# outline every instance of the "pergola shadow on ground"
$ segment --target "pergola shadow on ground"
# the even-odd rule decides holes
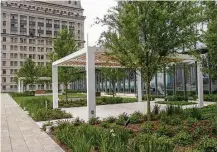
[[[87,110],[88,118],[96,117],[96,98],[95,91],[96,93],[95,80],[95,67],[121,68],[125,68],[114,58],[116,57],[108,56],[105,49],[97,47],[91,47],[86,44],[85,48],[71,54],[52,63],[52,77],[53,99],[53,108],[58,108],[58,67],[85,67],[86,69],[87,94]],[[198,84],[198,103],[201,108],[203,105],[203,78],[201,70],[201,66],[202,65],[198,64],[197,76]],[[142,95],[141,74],[139,70],[137,70],[136,83],[137,81],[137,94],[138,102],[142,102]],[[175,57],[177,58],[175,59],[181,59],[183,63],[184,62],[189,63],[195,62],[195,58],[188,56],[190,55],[179,55]]]

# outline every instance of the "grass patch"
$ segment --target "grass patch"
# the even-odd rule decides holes
[[[178,105],[182,106],[187,105],[191,105],[198,104],[194,102],[182,101],[159,101],[154,103],[163,104],[174,105]]]

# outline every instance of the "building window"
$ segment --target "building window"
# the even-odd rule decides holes
[[[6,21],[3,21],[3,26],[6,26]]]
[[[2,72],[2,74],[6,74],[6,69],[3,69]]]
[[[20,65],[21,66],[23,66],[23,62],[21,60]]]
[[[69,4],[71,4],[71,0],[69,0],[68,3]]]
[[[3,18],[6,18],[6,13],[3,13]]]
[[[74,5],[77,5],[77,1],[74,1]]]
[[[3,85],[2,88],[4,90],[6,90],[6,85]]]
[[[3,50],[6,50],[6,45],[4,45],[2,46]]]
[[[6,37],[3,37],[3,42],[6,42]]]
[[[6,82],[6,77],[2,77],[2,82]]]
[[[6,66],[6,61],[2,61],[2,66]]]
[[[6,29],[3,29],[3,33],[6,33]]]
[[[6,58],[6,53],[2,53],[2,58]]]

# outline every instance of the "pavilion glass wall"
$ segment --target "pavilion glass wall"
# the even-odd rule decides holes
[[[168,95],[180,94],[180,91],[183,96],[186,88],[186,95],[188,95],[190,91],[195,93],[193,94],[197,94],[197,73],[196,75],[197,70],[196,63],[190,64],[185,63],[185,65],[182,63],[171,67],[167,68],[166,69],[165,75],[163,72],[157,73],[157,77],[153,77],[152,81],[151,82],[151,93],[154,94],[160,95],[164,95],[160,90],[159,92],[159,87],[161,88],[164,93],[165,87],[166,89],[167,96]],[[134,94],[137,93],[136,84],[136,73],[132,71],[128,70],[126,70],[126,76],[124,77],[115,84],[115,87],[116,93],[126,93],[124,94],[130,93]],[[108,93],[112,93],[112,84],[104,77],[103,77],[101,72],[97,72],[96,79],[96,87],[97,91]],[[212,92],[217,89],[217,86],[216,81],[212,80],[210,84],[209,76],[208,74],[204,74],[204,80],[203,78],[204,88],[204,93],[209,93],[211,87],[211,92]],[[84,78],[81,79],[74,82],[72,82],[72,90],[86,91],[86,85],[85,72],[84,74]],[[142,82],[143,94],[145,94],[145,83],[143,79]],[[166,77],[164,80],[164,76]]]

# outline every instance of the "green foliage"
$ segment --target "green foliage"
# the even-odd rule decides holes
[[[126,114],[128,113],[122,113],[124,114],[120,114],[117,119],[116,122],[116,124],[121,125],[125,125],[125,123],[128,119],[130,117]]]
[[[167,125],[163,124],[159,124],[158,127],[157,131],[156,132],[158,136],[164,136],[173,137],[177,132],[178,131],[176,127],[174,127]]]
[[[166,110],[167,115],[179,114],[183,114],[184,111],[183,110],[181,106],[179,106],[167,105]]]
[[[203,40],[205,43],[207,47],[208,51],[208,56],[207,54],[208,61],[205,67],[206,69],[207,67],[207,73],[208,71],[211,75],[213,79],[217,79],[217,72],[216,74],[217,68],[217,51],[216,53],[217,47],[217,28],[216,30],[217,24],[217,5],[215,1],[208,1],[204,4],[206,4],[205,10],[205,14],[207,18],[208,26],[207,31],[204,32],[203,38],[204,38]]]
[[[216,138],[210,137],[212,138],[208,138],[206,135],[205,137],[203,137],[198,145],[199,145],[198,148],[199,151],[204,152],[216,152],[217,150],[217,142]]]
[[[53,51],[50,55],[51,57],[51,61],[55,61],[56,60],[64,57],[78,50],[78,45],[76,41],[75,42],[74,34],[70,31],[69,31],[65,28],[60,31],[58,36],[57,37],[54,41],[54,53]],[[68,83],[72,82],[81,78],[82,78],[82,74],[79,72],[82,71],[78,68],[72,67],[60,67],[58,70],[58,74],[59,82],[64,84],[65,88],[65,100],[68,100],[67,93],[68,93],[67,90]]]
[[[19,97],[30,96],[34,96],[35,95],[35,91],[26,91],[22,93],[18,93],[16,92],[10,93],[12,97]]]
[[[24,99],[18,102],[23,109],[29,111],[29,114],[34,120],[39,121],[51,120],[58,119],[67,118],[71,118],[72,116],[71,114],[67,113],[66,112],[59,109],[52,109],[52,104],[50,100],[48,98],[44,97],[39,97],[37,98],[30,98]]]
[[[109,123],[114,123],[116,120],[116,118],[112,116],[110,116],[106,118],[105,121],[107,121]]]
[[[144,116],[141,112],[137,111],[133,113],[132,113],[129,118],[131,124],[135,124],[140,123],[144,121]]]
[[[186,119],[187,126],[188,125],[190,127],[197,122],[199,121],[195,118],[189,117]]]
[[[194,102],[182,101],[159,101],[154,103],[162,104],[175,105],[181,106],[188,105],[198,104]]]
[[[160,105],[156,104],[155,104],[153,108],[152,113],[156,115],[160,113]]]
[[[206,101],[217,102],[217,95],[213,94],[209,94],[211,95],[204,95],[204,101]]]
[[[93,118],[95,117],[91,118],[90,118],[88,122],[90,125],[96,125],[100,123],[99,117]]]
[[[131,151],[135,151],[150,152],[172,152],[174,148],[174,144],[172,143],[170,139],[164,136],[157,138],[156,136],[144,134],[142,134],[137,137],[136,138],[131,144],[133,148],[129,150]]]
[[[20,78],[20,77],[24,77],[23,81],[25,85],[26,84],[30,84],[30,87],[33,87],[31,86],[38,81],[39,75],[39,69],[37,65],[36,67],[36,64],[32,61],[33,60],[29,58],[27,59],[26,59],[23,65],[19,70],[17,73],[17,77]],[[29,88],[31,89],[33,88]]]
[[[89,151],[93,150],[97,148],[101,151],[118,151],[123,152],[127,151],[127,147],[129,136],[128,130],[115,128],[110,130],[106,130],[99,127],[95,127],[88,125],[83,125],[75,127],[73,125],[67,124],[60,124],[59,126],[54,129],[54,133],[59,140],[63,143],[67,145],[74,152],[78,152]]]
[[[180,96],[168,96],[167,99],[167,101],[188,101],[188,97]]]
[[[96,104],[99,105],[113,104],[126,103],[137,102],[137,99],[135,98],[129,98],[113,97],[99,97],[97,98],[96,99]],[[67,100],[69,101],[64,100],[60,100],[59,102],[59,106],[62,107],[66,108],[69,107],[77,107],[86,106],[87,104],[87,103],[86,99],[78,99],[76,100]]]
[[[200,110],[201,109],[195,108],[193,108],[189,110],[189,114],[192,118],[196,118],[198,120],[202,120],[202,114]]]
[[[102,74],[102,76],[112,84],[112,94],[114,98],[116,92],[115,85],[117,82],[118,81],[124,79],[122,78],[126,76],[126,71],[125,69],[117,68],[113,68],[109,67],[111,68],[101,68],[100,70]]]
[[[146,123],[142,124],[141,128],[142,132],[146,133],[150,133],[148,134],[153,133],[154,129],[154,123],[152,122],[144,122]]]
[[[173,142],[178,145],[183,146],[185,146],[191,144],[192,140],[192,138],[190,134],[186,132],[182,131],[180,132],[173,137]]]
[[[122,2],[116,7],[110,10],[108,14],[104,16],[105,17],[97,22],[107,26],[108,30],[102,33],[100,43],[107,49],[111,50],[110,55],[114,55],[122,65],[128,68],[141,70],[141,74],[146,83],[146,93],[147,97],[150,96],[150,82],[157,71],[171,61],[171,60],[166,57],[174,54],[176,49],[182,49],[184,45],[187,48],[191,48],[197,40],[197,35],[194,34],[196,30],[194,25],[198,22],[201,16],[198,2],[192,1],[187,3],[182,1],[168,2],[164,1],[159,3],[155,1],[135,1],[131,2]],[[150,99],[148,98],[148,102],[147,111],[150,120]]]

